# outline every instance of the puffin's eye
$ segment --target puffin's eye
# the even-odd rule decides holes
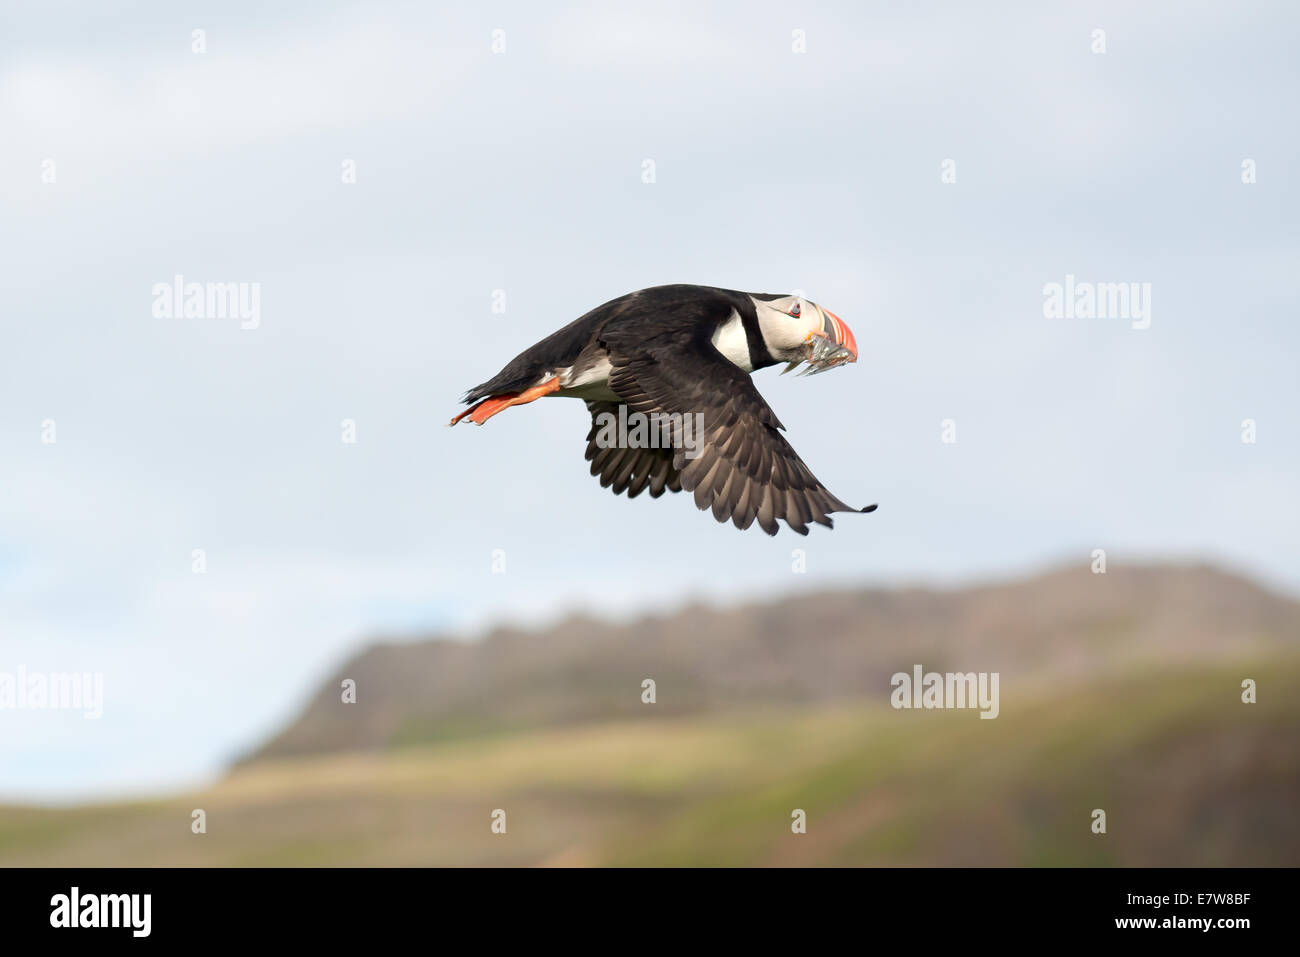
[[[790,309],[788,314],[793,317],[798,318],[801,314],[801,308],[799,303],[795,303]]]

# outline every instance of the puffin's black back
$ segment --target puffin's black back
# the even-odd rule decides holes
[[[743,317],[754,312],[748,293],[689,284],[673,284],[639,290],[604,303],[527,349],[512,360],[494,377],[468,391],[463,401],[471,404],[487,397],[530,388],[547,371],[572,365],[586,347],[598,338],[604,327],[613,322],[632,325],[648,337],[654,335],[657,326],[678,327],[683,323],[722,323],[736,308]],[[769,300],[778,295],[756,295]]]

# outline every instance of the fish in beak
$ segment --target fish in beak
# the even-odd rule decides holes
[[[857,361],[858,351],[856,341],[850,329],[839,317],[817,305],[823,326],[808,335],[808,353],[803,359],[792,362],[782,371],[783,375],[806,361],[808,366],[799,374],[808,376]]]

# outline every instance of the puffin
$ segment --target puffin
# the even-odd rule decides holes
[[[451,420],[450,426],[467,419],[481,426],[501,411],[546,397],[582,398],[592,418],[585,456],[601,486],[633,499],[645,490],[655,499],[667,492],[692,491],[697,507],[743,530],[755,525],[775,536],[783,520],[796,534],[807,535],[810,522],[833,528],[832,512],[874,512],[876,504],[859,509],[846,504],[823,487],[782,434],[784,427],[754,385],[752,372],[786,362],[786,373],[806,362],[805,375],[856,361],[858,349],[853,333],[838,316],[799,295],[751,293],[698,285],[676,284],[641,289],[604,303],[519,354],[490,379],[468,390],[461,401],[468,406]]]

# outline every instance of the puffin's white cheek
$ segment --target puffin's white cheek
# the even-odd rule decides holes
[[[797,347],[803,340],[804,333],[800,323],[791,319],[788,320],[780,325],[777,340],[774,344],[782,350],[789,350]]]

